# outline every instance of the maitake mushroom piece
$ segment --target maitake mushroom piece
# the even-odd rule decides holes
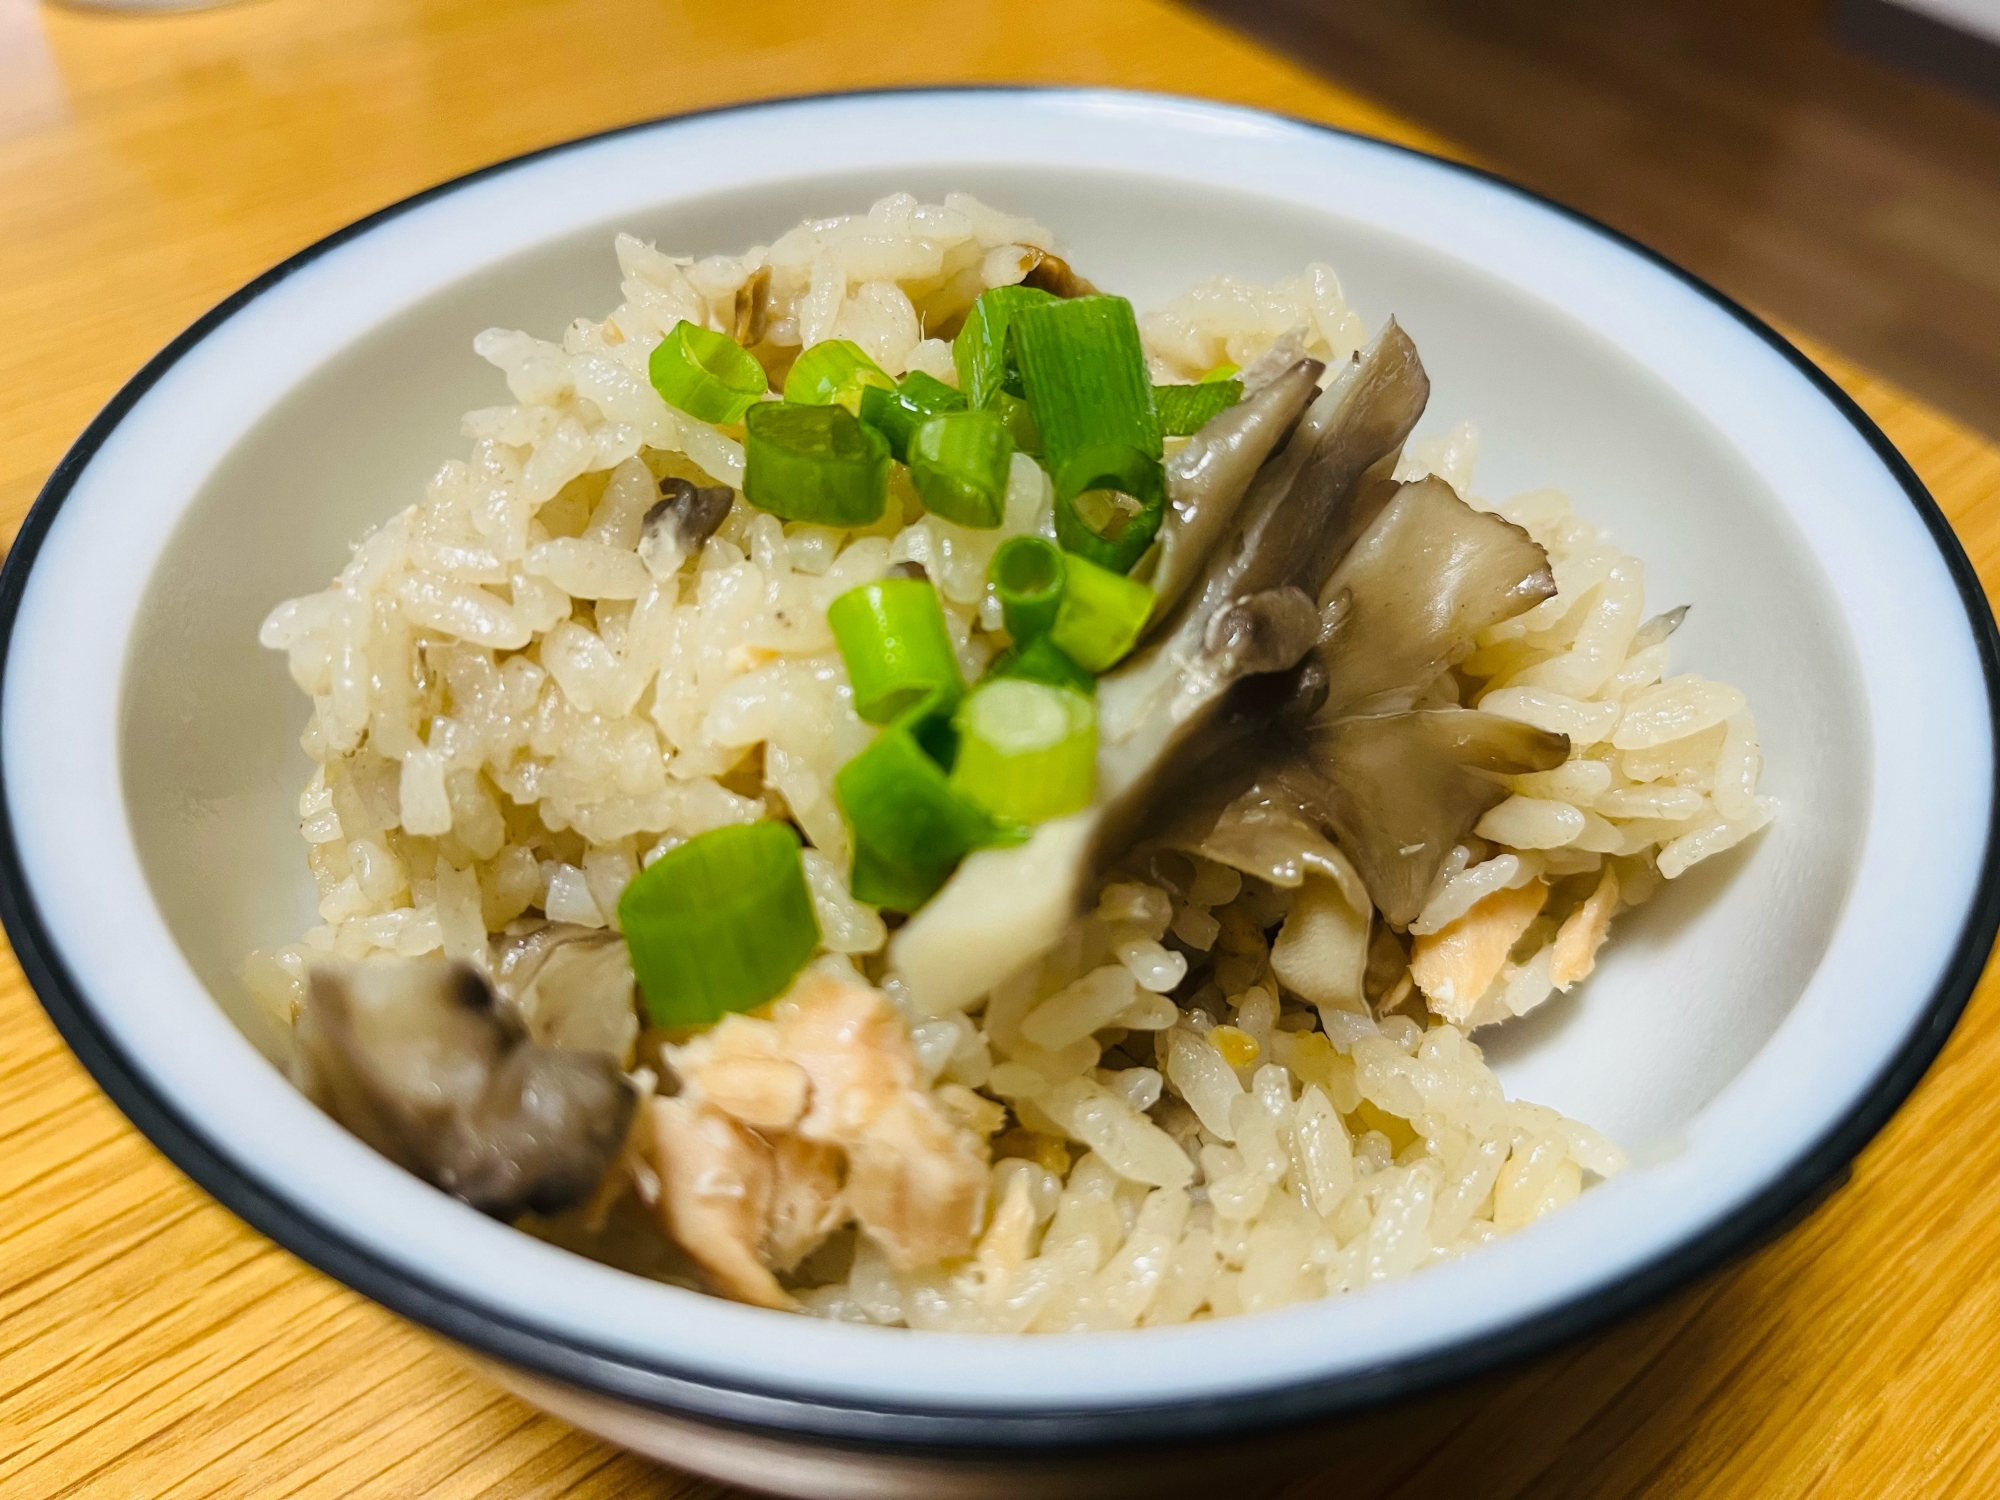
[[[979,1225],[987,1179],[984,1139],[940,1108],[939,1097],[924,1089],[906,1027],[884,995],[866,985],[811,969],[762,1016],[732,1015],[668,1056],[683,1092],[648,1104],[649,1145],[662,1187],[659,1206],[665,1230],[704,1269],[719,1293],[762,1306],[789,1307],[793,1301],[777,1280],[842,1224],[857,1221],[896,1267],[910,1269],[969,1254]]]
[[[644,514],[636,553],[656,579],[670,578],[684,560],[697,554],[726,518],[735,496],[729,485],[697,486],[687,479],[670,476],[659,481],[660,499]]]
[[[1342,715],[1409,709],[1449,667],[1469,656],[1480,633],[1554,595],[1556,586],[1544,550],[1520,528],[1496,515],[1471,509],[1441,478],[1429,477],[1401,486],[1320,587],[1321,607],[1340,604],[1339,623],[1319,652],[1328,674],[1327,709]]]
[[[615,930],[522,917],[489,943],[489,967],[496,993],[506,1009],[536,1044],[565,1051],[606,1053],[622,1060],[629,1058],[638,1032],[635,984],[628,947]]]
[[[1428,696],[1484,629],[1531,608],[1555,589],[1545,552],[1517,526],[1468,506],[1440,479],[1398,484],[1393,468],[1428,399],[1429,383],[1414,345],[1394,321],[1297,417],[1317,370],[1297,362],[1250,399],[1208,423],[1177,459],[1160,546],[1143,562],[1163,600],[1138,653],[1100,680],[1097,794],[1090,810],[1042,827],[1022,849],[971,858],[891,943],[890,961],[924,1010],[960,1008],[978,997],[952,956],[1006,947],[1018,967],[1047,949],[1095,882],[1144,839],[1197,848],[1219,860],[1288,884],[1333,867],[1329,838],[1338,840],[1391,924],[1408,924],[1453,846],[1506,791],[1499,778],[1561,764],[1567,739]],[[1021,877],[1034,872],[1034,921],[1019,917]]]
[[[1066,260],[1048,251],[1039,251],[1035,262],[1023,277],[1021,284],[1047,292],[1056,297],[1067,299],[1097,294],[1097,288],[1087,279],[1076,273]]]
[[[1152,623],[1164,620],[1211,562],[1216,548],[1226,537],[1261,467],[1285,441],[1318,393],[1317,382],[1325,367],[1317,360],[1301,359],[1265,386],[1207,422],[1166,464],[1166,509],[1155,545],[1135,567],[1134,575],[1154,588]]]
[[[493,1216],[510,1220],[527,1210],[551,1214],[580,1202],[595,1189],[625,1142],[637,1098],[610,1054],[554,1050],[537,1045],[498,1006],[484,979],[468,965],[381,959],[313,969],[296,1034],[295,1082],[322,1109],[371,1146],[424,1180]]]
[[[1428,380],[1407,336],[1393,323],[1315,399],[1316,361],[1295,360],[1246,401],[1212,419],[1177,457],[1169,479],[1171,502],[1158,547],[1141,565],[1163,602],[1138,653],[1100,682],[1098,788],[1092,809],[1041,827],[1023,849],[973,856],[895,938],[889,957],[921,1007],[938,1012],[971,1003],[986,985],[969,985],[958,954],[1003,949],[1013,965],[1028,962],[1059,936],[1093,875],[1126,851],[1190,772],[1284,716],[1302,722],[1318,704],[1318,672],[1285,677],[1317,645],[1325,625],[1313,605],[1323,580],[1388,497],[1385,478],[1427,400]],[[1038,895],[1033,923],[1019,919],[1020,878],[1032,870]]]
[[[1401,486],[1322,586],[1319,598],[1336,623],[1314,653],[1324,681],[1324,701],[1301,725],[1276,725],[1247,771],[1206,777],[1213,787],[1239,788],[1246,773],[1253,784],[1217,810],[1210,830],[1182,844],[1269,879],[1275,867],[1309,868],[1322,830],[1331,832],[1359,871],[1383,917],[1399,928],[1414,920],[1450,852],[1485,812],[1509,795],[1502,777],[1553,768],[1568,758],[1568,739],[1497,715],[1454,707],[1413,708],[1485,630],[1534,606],[1555,592],[1545,553],[1518,526],[1467,506],[1443,480],[1432,477]],[[1287,831],[1306,839],[1294,855],[1282,848]],[[1254,860],[1244,863],[1249,831],[1256,831]]]
[[[1310,820],[1332,830],[1366,883],[1371,899],[1393,926],[1406,927],[1417,916],[1447,857],[1485,812],[1510,795],[1501,777],[1551,769],[1567,759],[1568,738],[1489,713],[1453,707],[1376,716],[1331,717],[1309,727],[1288,767],[1293,791],[1306,791],[1297,804]]]

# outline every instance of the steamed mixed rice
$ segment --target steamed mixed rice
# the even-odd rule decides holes
[[[668,406],[648,380],[651,351],[682,322],[739,339],[777,379],[802,348],[849,339],[888,375],[959,383],[949,333],[983,290],[1070,273],[1049,230],[957,194],[932,205],[898,194],[853,217],[810,221],[743,255],[689,259],[619,235],[623,302],[600,321],[579,317],[556,342],[493,328],[473,345],[504,376],[512,401],[466,414],[467,451],[362,543],[328,589],[279,605],[262,627],[313,704],[301,743],[317,766],[298,803],[321,924],[244,964],[244,983],[298,1046],[300,1079],[343,1122],[427,1178],[560,1244],[657,1278],[836,1319],[1015,1333],[1156,1325],[1270,1308],[1403,1275],[1531,1223],[1622,1167],[1620,1150],[1588,1125],[1504,1094],[1474,1038],[1585,980],[1618,914],[1769,821],[1754,720],[1736,688],[1669,669],[1676,612],[1648,617],[1641,567],[1553,490],[1480,497],[1471,425],[1402,448],[1394,479],[1439,478],[1469,507],[1510,521],[1547,554],[1554,595],[1485,629],[1417,704],[1475,707],[1570,741],[1559,765],[1510,777],[1397,925],[1376,911],[1352,851],[1322,837],[1303,867],[1249,874],[1187,842],[1142,844],[1060,917],[1045,951],[958,940],[926,911],[905,921],[858,900],[835,774],[879,733],[859,716],[826,611],[835,598],[911,563],[935,586],[963,679],[974,684],[1010,643],[987,569],[1009,537],[1054,534],[1049,474],[1015,452],[998,527],[975,530],[927,513],[898,468],[881,521],[851,529],[784,520],[734,494],[714,531],[683,557],[648,524],[668,490],[744,486],[744,433]],[[795,983],[773,1003],[698,1030],[650,1026],[619,929],[621,894],[655,860],[713,830],[767,820],[794,825],[820,942]],[[1138,318],[1154,384],[1189,384],[1227,365],[1254,376],[1310,357],[1329,386],[1370,341],[1329,266],[1264,287],[1216,277]],[[348,1034],[400,1046],[437,1016],[440,958],[471,967],[457,995],[504,1018],[476,1087],[431,1145],[377,1093],[313,998],[345,986],[357,999]],[[592,1140],[558,1167],[528,1162],[465,1123],[517,1106],[541,1077],[558,1081]]]

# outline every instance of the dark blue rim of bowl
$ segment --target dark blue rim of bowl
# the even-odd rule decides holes
[[[0,765],[0,914],[26,976],[64,1039],[118,1107],[171,1161],[239,1218],[323,1272],[450,1341],[546,1379],[704,1425],[859,1452],[911,1456],[1004,1458],[1234,1439],[1264,1435],[1431,1392],[1524,1360],[1625,1317],[1783,1231],[1827,1192],[1923,1077],[1968,1002],[2000,926],[2000,756],[1996,756],[1996,786],[1978,890],[1941,980],[1919,1021],[1851,1110],[1772,1183],[1719,1222],[1613,1283],[1491,1334],[1349,1374],[1222,1396],[1078,1410],[920,1407],[819,1397],[703,1376],[532,1325],[390,1263],[250,1177],[152,1086],[100,1019],[68,971],[40,919],[14,836]],[[24,589],[42,542],[81,473],[130,410],[175,363],[236,312],[317,258],[412,208],[529,162],[610,139],[704,118],[856,97],[956,97],[985,94],[1088,98],[1110,95],[1168,104],[1215,102],[1110,90],[990,86],[939,86],[788,96],[643,121],[530,152],[452,179],[366,216],[290,257],[215,306],[151,359],[98,414],[52,472],[0,569],[0,688]],[[1246,109],[1281,124],[1340,136],[1489,184],[1595,233],[1698,291],[1786,359],[1866,441],[1923,520],[1952,576],[1981,660],[1996,746],[2000,748],[2000,639],[1986,594],[1948,521],[1903,457],[1853,400],[1784,337],[1730,298],[1656,252],[1600,222],[1482,169],[1316,122]]]

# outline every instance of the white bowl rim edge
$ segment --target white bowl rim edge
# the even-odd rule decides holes
[[[509,1364],[629,1402],[723,1425],[876,1449],[1065,1448],[1249,1434],[1394,1400],[1515,1361],[1623,1317],[1785,1229],[1842,1180],[1848,1163],[1898,1108],[1938,1053],[1973,991],[2000,925],[2000,795],[1993,801],[1976,894],[1926,1006],[1856,1102],[1764,1188],[1700,1234],[1666,1247],[1652,1261],[1543,1313],[1417,1355],[1322,1379],[1192,1401],[1095,1408],[940,1409],[798,1394],[699,1375],[557,1334],[412,1274],[248,1174],[157,1089],[96,1014],[38,914],[4,795],[0,795],[0,913],[23,970],[68,1045],[128,1118],[187,1175],[251,1226],[317,1267],[412,1321]],[[1921,518],[1956,587],[1984,679],[1990,716],[2000,704],[2000,642],[1990,604],[1950,524],[1903,457],[1850,397],[1781,335],[1716,289],[1616,230],[1488,172],[1319,122],[1174,96],[1103,90],[975,85],[850,91],[776,98],[636,122],[491,164],[387,206],[305,248],[226,298],[179,335],[127,382],[81,434],[44,485],[0,568],[0,681],[30,572],[58,510],[95,454],[140,399],[183,357],[229,318],[302,267],[392,218],[486,178],[562,152],[683,121],[831,100],[1003,94],[1104,97],[1246,115],[1356,140],[1483,181],[1613,242],[1703,297],[1786,360],[1863,440]]]

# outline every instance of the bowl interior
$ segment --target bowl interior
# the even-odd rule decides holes
[[[234,976],[249,949],[293,938],[317,920],[294,805],[311,767],[295,742],[308,708],[277,656],[256,646],[257,622],[276,601],[322,586],[363,533],[418,497],[437,464],[464,451],[459,414],[509,399],[500,376],[470,352],[474,334],[496,324],[555,339],[576,315],[601,316],[620,299],[611,235],[626,229],[679,254],[729,251],[768,240],[805,216],[855,211],[887,191],[966,191],[1055,227],[1081,271],[1145,309],[1209,275],[1273,281],[1316,261],[1332,264],[1371,329],[1393,313],[1415,337],[1435,385],[1420,437],[1470,418],[1482,436],[1475,490],[1494,498],[1549,484],[1569,491],[1576,510],[1645,562],[1650,610],[1693,606],[1675,641],[1674,665],[1739,685],[1757,714],[1767,761],[1763,788],[1783,803],[1778,821],[1747,848],[1699,867],[1621,923],[1594,977],[1525,1020],[1481,1037],[1510,1091],[1596,1124],[1642,1158],[1666,1148],[1778,1028],[1818,966],[1847,898],[1866,829],[1872,773],[1863,681],[1838,599],[1782,502],[1721,430],[1638,360],[1560,308],[1478,268],[1476,243],[1459,255],[1344,214],[1258,194],[1126,172],[965,164],[823,175],[665,201],[486,262],[373,327],[290,386],[208,474],[153,571],[125,667],[121,765],[132,827],[152,892],[185,956],[229,1015],[272,1057],[283,1049]]]

